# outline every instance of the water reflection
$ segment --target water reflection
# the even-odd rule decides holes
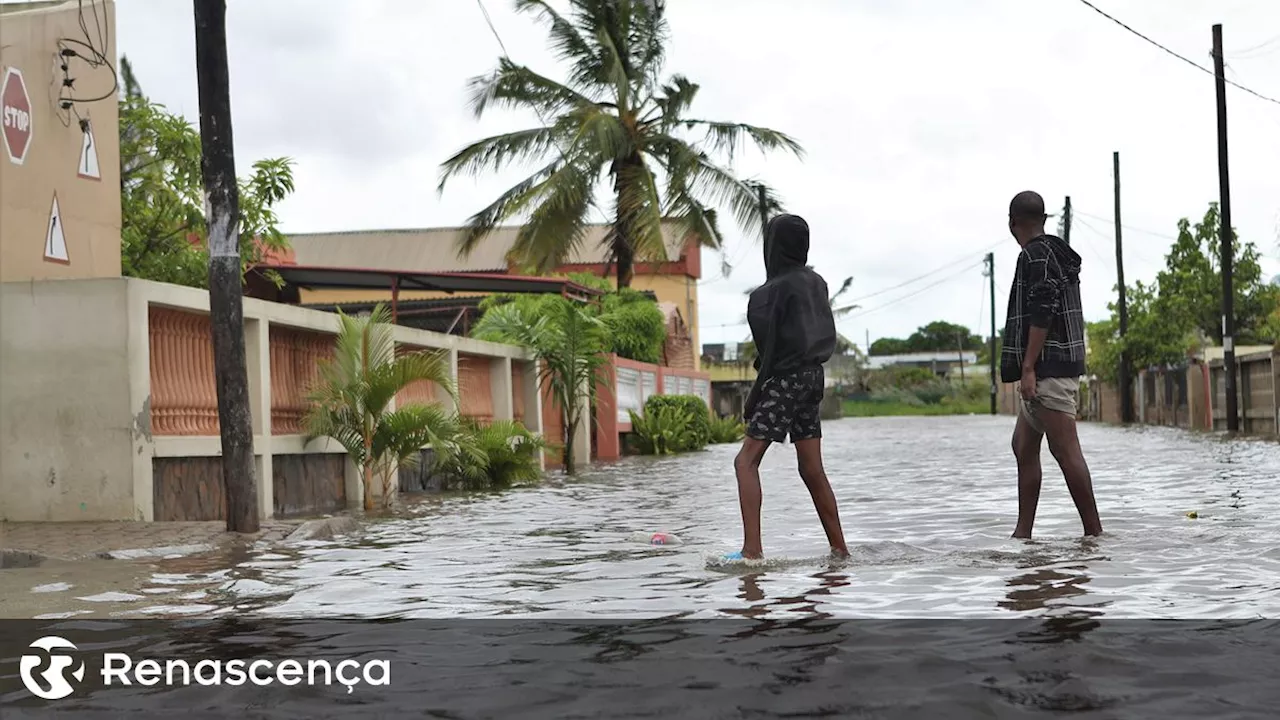
[[[838,617],[914,618],[1232,616],[1280,616],[1280,492],[1280,444],[1212,439],[1160,428],[1137,432],[1095,425],[1080,426],[1108,534],[1080,542],[1078,518],[1065,488],[1048,469],[1033,543],[1007,538],[1016,508],[1016,476],[1006,451],[1010,418],[852,418],[825,426],[828,473],[837,494],[854,559],[843,571],[830,567],[825,540],[788,452],[770,453],[764,459],[766,555],[784,562],[740,577],[712,570],[705,558],[737,543],[741,523],[731,470],[733,445],[678,457],[634,459],[591,468],[572,480],[554,476],[539,488],[481,495],[434,497],[415,503],[407,516],[370,522],[361,537],[274,547],[237,546],[221,554],[128,566],[133,574],[114,586],[90,589],[82,576],[75,591],[39,593],[40,611],[68,610],[100,617],[126,611],[160,615],[259,614],[272,617],[423,618],[557,617],[561,618],[718,617],[760,622],[826,621]],[[61,579],[9,569],[0,591],[31,597],[31,587]],[[685,544],[658,548],[631,538],[665,530],[679,534]],[[78,600],[106,589],[134,593],[119,605]]]

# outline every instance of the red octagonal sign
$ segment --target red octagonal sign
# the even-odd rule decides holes
[[[3,82],[0,86],[0,126],[10,161],[19,165],[23,164],[32,140],[32,107],[21,71],[13,67],[5,68]]]

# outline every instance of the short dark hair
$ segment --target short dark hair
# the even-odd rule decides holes
[[[1044,200],[1039,194],[1033,191],[1023,191],[1014,196],[1010,203],[1009,212],[1010,218],[1017,222],[1044,222],[1048,217],[1045,210]]]

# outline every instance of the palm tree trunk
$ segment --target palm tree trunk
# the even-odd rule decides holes
[[[566,419],[565,426],[565,440],[562,455],[562,462],[567,474],[572,475],[576,472],[573,443],[574,444],[578,422]]]
[[[374,477],[373,468],[373,461],[371,456],[372,436],[367,431],[364,437],[365,455],[364,478],[364,507],[365,511],[373,511],[375,508],[373,497],[373,481]]]
[[[643,165],[643,159],[637,155],[623,160],[615,160],[612,167],[615,194],[618,199],[614,227],[612,250],[616,265],[618,289],[629,288],[633,279],[635,254],[634,249],[634,233],[629,220],[620,209],[626,204],[620,200],[625,195],[634,195],[633,191],[627,185],[631,173],[621,173],[622,168],[635,168]]]

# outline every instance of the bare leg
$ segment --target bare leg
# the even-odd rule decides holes
[[[843,557],[848,557],[849,553],[844,538],[839,518],[837,502],[824,469],[821,452],[821,438],[815,438],[795,442],[800,475],[810,494],[830,546],[838,554]]]
[[[1017,463],[1018,483],[1018,519],[1012,537],[1022,539],[1031,539],[1038,504],[1042,481],[1042,469],[1040,457],[1040,451],[1043,435],[1035,429],[1027,419],[1020,413],[1017,418],[1012,443],[1012,448]]]
[[[757,559],[763,557],[761,522],[762,494],[759,472],[760,463],[771,442],[747,436],[734,463],[744,530],[744,540],[741,553],[744,558]]]
[[[1041,413],[1051,453],[1061,468],[1071,496],[1080,516],[1085,536],[1096,536],[1102,534],[1102,528],[1091,481],[1091,474],[1086,462],[1079,442],[1075,417],[1070,414],[1045,410]]]

